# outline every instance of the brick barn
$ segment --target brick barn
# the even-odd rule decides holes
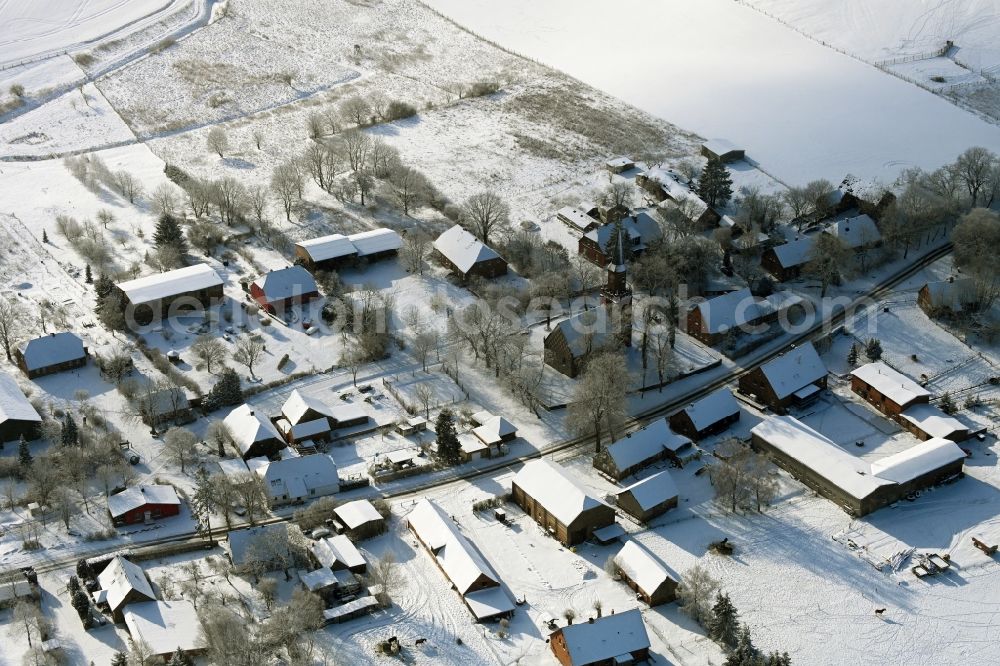
[[[827,385],[827,370],[811,342],[789,350],[778,357],[740,377],[738,384],[741,394],[755,396],[757,401],[771,408],[775,413],[784,414],[789,408],[803,406],[817,399],[822,391]]]
[[[608,615],[556,629],[549,637],[550,647],[555,657],[562,666],[613,666],[631,664],[648,661],[649,657],[650,643],[641,612],[638,607],[624,612]]]
[[[512,483],[512,498],[531,517],[565,546],[569,547],[588,540],[595,530],[612,525],[615,521],[615,511],[604,502],[592,496],[560,466],[547,460],[541,459],[527,462],[515,476]]]
[[[296,265],[283,269],[272,271],[258,278],[250,285],[249,290],[251,297],[267,312],[273,314],[282,312],[289,306],[308,302],[319,297],[319,290],[313,277],[304,267]]]

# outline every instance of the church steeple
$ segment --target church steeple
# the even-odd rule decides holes
[[[615,321],[620,331],[620,342],[625,346],[631,346],[632,316],[631,306],[632,292],[628,285],[627,275],[626,243],[628,239],[620,220],[615,225],[606,247],[606,253],[609,259],[606,269],[607,277],[606,285],[601,289],[602,302],[611,315],[611,319]]]

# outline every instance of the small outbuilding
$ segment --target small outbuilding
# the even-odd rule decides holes
[[[955,315],[965,311],[978,309],[982,296],[976,286],[975,281],[970,278],[957,279],[953,277],[943,281],[938,281],[925,283],[918,292],[917,304],[929,316],[938,316],[942,314]]]
[[[308,302],[320,297],[319,290],[313,277],[303,266],[295,265],[287,268],[271,271],[253,281],[250,286],[250,293],[253,299],[266,311],[272,314],[281,313],[290,306]]]
[[[37,438],[42,421],[41,417],[28,400],[14,379],[5,373],[0,372],[0,443],[16,441],[23,437],[29,441]]]
[[[350,539],[357,541],[376,536],[385,532],[386,526],[385,519],[369,501],[364,499],[359,499],[338,506],[334,511],[336,516],[345,529],[345,533]]]
[[[572,229],[582,233],[586,233],[596,228],[600,223],[599,219],[588,214],[588,212],[580,208],[566,206],[558,210],[556,214],[556,218]]]
[[[57,373],[85,366],[89,356],[89,351],[78,336],[71,332],[59,332],[29,340],[15,350],[16,364],[31,379],[41,376]]]
[[[654,463],[668,459],[679,465],[684,452],[692,450],[692,442],[688,437],[675,433],[668,425],[666,419],[659,419],[634,432],[628,433],[620,439],[608,445],[593,458],[593,466],[616,480],[627,477]]]
[[[669,417],[669,422],[672,429],[696,441],[725,430],[740,419],[740,408],[730,389],[723,388],[689,404],[679,411]]]
[[[366,559],[346,535],[336,535],[331,537],[324,538],[311,544],[310,551],[319,565],[335,571],[347,570],[353,573],[365,573],[367,569]]]
[[[618,174],[635,168],[635,162],[631,158],[623,156],[608,159],[605,164],[606,170],[613,174]]]
[[[804,266],[810,261],[815,240],[815,236],[806,236],[772,247],[766,248],[761,255],[761,266],[779,281],[782,282],[799,277]]]
[[[644,601],[650,606],[654,606],[673,601],[676,597],[677,580],[660,560],[636,541],[631,540],[626,542],[613,561],[619,574],[627,585],[636,592],[636,596]]]
[[[481,242],[473,235],[459,225],[455,225],[438,237],[433,243],[434,249],[442,261],[464,280],[474,277],[488,279],[505,275],[508,271],[507,262],[494,250]]]
[[[924,441],[931,439],[946,439],[956,442],[962,442],[970,437],[970,428],[960,420],[947,414],[935,405],[924,403],[919,403],[911,406],[900,415],[900,424],[920,439]]]
[[[286,442],[270,420],[263,415],[258,413],[249,405],[245,404],[232,410],[223,421],[232,439],[233,443],[240,452],[244,460],[256,457],[271,457],[277,454],[281,449],[286,447]]]
[[[882,361],[876,361],[857,368],[851,372],[851,385],[852,391],[863,398],[879,411],[902,424],[901,414],[915,405],[929,403],[932,393],[909,377],[892,368]]]
[[[705,142],[701,147],[701,154],[708,159],[717,159],[725,163],[733,162],[745,159],[745,149],[739,147],[727,139],[717,138]]]
[[[679,497],[676,485],[668,470],[664,470],[625,488],[616,494],[616,503],[619,508],[642,522],[646,522],[660,515],[677,506]]]
[[[352,234],[347,237],[356,250],[356,258],[368,262],[395,256],[402,245],[402,239],[396,231],[386,228],[380,228]]]
[[[114,525],[119,526],[146,523],[163,518],[178,515],[180,510],[180,500],[172,485],[142,485],[129,488],[119,493],[107,497],[108,510]]]

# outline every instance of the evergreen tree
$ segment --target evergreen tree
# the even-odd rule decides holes
[[[85,264],[85,284],[91,284],[95,281],[93,279],[92,270],[90,264]]]
[[[856,344],[852,344],[852,345],[847,358],[849,365],[854,366],[857,364],[859,354],[858,349]]]
[[[944,413],[950,415],[956,413],[958,410],[949,392],[945,392],[941,398],[939,406]]]
[[[183,653],[179,647],[178,648],[167,663],[167,666],[193,666],[191,660]]]
[[[188,251],[188,244],[178,220],[165,212],[159,217],[154,234],[154,243],[157,249],[161,250],[168,247],[174,248],[182,255]]]
[[[77,561],[76,570],[77,576],[82,580],[89,580],[94,577],[94,573],[92,567],[86,559],[81,559]]]
[[[72,605],[82,620],[86,620],[89,614],[90,606],[90,602],[86,592],[81,589],[77,589],[72,595]]]
[[[97,299],[99,305],[102,298],[111,294],[113,291],[115,285],[113,280],[105,274],[101,274],[93,283]]]
[[[449,464],[457,464],[460,459],[460,453],[461,447],[456,433],[453,413],[448,409],[443,409],[438,416],[435,426],[435,430],[437,439],[437,451],[442,460]]]
[[[67,413],[65,422],[63,424],[61,432],[61,444],[64,446],[74,446],[78,444],[79,438],[78,428],[72,415],[73,414]]]
[[[713,208],[723,206],[732,198],[732,180],[724,164],[718,158],[710,158],[699,180],[698,195],[703,201]]]
[[[876,338],[871,338],[866,342],[865,349],[865,355],[870,361],[874,362],[881,359],[883,351],[880,341]]]
[[[47,235],[47,230],[43,229],[42,239],[42,243],[46,244],[50,243]]]
[[[121,652],[117,652],[111,661],[110,666],[128,666],[128,660],[127,655]]]
[[[717,593],[715,603],[712,609],[713,614],[708,623],[709,634],[712,639],[732,648],[736,643],[740,627],[738,619],[738,612],[732,603],[728,594]]]
[[[626,257],[625,252],[626,246],[625,246],[627,235],[624,230],[621,220],[619,218],[615,223],[611,234],[604,248],[604,252],[607,257],[610,264],[617,265],[624,264]]]
[[[740,628],[736,644],[724,663],[725,666],[756,666],[758,653],[752,642],[748,627],[744,624]]]
[[[233,368],[225,368],[220,374],[218,379],[204,399],[204,406],[207,411],[213,411],[222,407],[239,404],[243,401],[243,393],[240,382],[239,376]]]
[[[27,441],[23,435],[20,437],[18,453],[20,466],[24,469],[29,468],[33,462],[33,458],[30,452]]]
[[[69,580],[67,587],[71,595],[75,594],[81,588],[78,577],[74,575],[72,575]]]

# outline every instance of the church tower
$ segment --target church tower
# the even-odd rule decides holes
[[[633,318],[632,311],[632,292],[627,283],[626,248],[627,236],[620,221],[616,225],[607,244],[607,254],[609,262],[606,268],[607,278],[606,284],[601,290],[602,303],[610,315],[609,320],[618,328],[620,343],[627,347],[631,346]]]

